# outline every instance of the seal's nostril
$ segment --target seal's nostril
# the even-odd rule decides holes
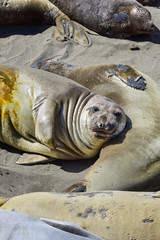
[[[108,129],[111,130],[114,128],[114,124],[108,123],[107,126]]]
[[[99,125],[100,128],[103,128],[103,124],[101,122]]]

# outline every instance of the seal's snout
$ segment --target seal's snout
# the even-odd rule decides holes
[[[99,122],[97,122],[97,126],[102,129],[102,128],[105,129],[106,124],[107,120],[107,116],[106,115],[102,115],[99,120]]]
[[[132,30],[140,34],[149,34],[153,32],[154,30],[153,24],[150,12],[146,9],[143,7],[134,7],[131,12],[130,16],[131,22],[131,27],[134,29]]]
[[[104,116],[101,116],[99,122],[98,121],[97,126],[101,129],[110,131],[114,129],[115,125],[116,124],[114,124],[109,121],[108,120],[106,115],[102,115]]]

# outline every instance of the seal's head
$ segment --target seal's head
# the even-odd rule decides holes
[[[84,108],[82,112],[82,116],[86,119],[87,130],[88,128],[90,132],[90,135],[94,136],[94,138],[99,139],[106,140],[114,137],[121,133],[124,128],[126,124],[126,117],[124,112],[120,106],[115,102],[108,98],[99,95],[95,95],[88,101]]]
[[[153,30],[154,30],[150,12],[140,4],[136,5],[128,6],[121,6],[117,7],[117,9],[110,13],[111,15],[111,19],[108,23],[108,21],[102,23],[100,27],[101,27],[102,31],[102,35],[105,35],[109,37],[116,37],[123,38],[138,34],[149,34],[153,32]]]

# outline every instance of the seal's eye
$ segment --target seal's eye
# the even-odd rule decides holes
[[[117,118],[121,118],[122,116],[121,112],[115,112],[113,113]]]
[[[94,113],[100,110],[99,109],[99,108],[95,106],[94,107],[93,106],[91,110],[92,112],[93,113]]]

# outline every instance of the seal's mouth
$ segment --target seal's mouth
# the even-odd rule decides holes
[[[92,131],[96,133],[95,136],[96,138],[101,139],[105,139],[103,140],[108,139],[112,138],[115,132],[116,131],[109,132],[109,131],[104,129],[102,130],[99,129],[97,130]]]

